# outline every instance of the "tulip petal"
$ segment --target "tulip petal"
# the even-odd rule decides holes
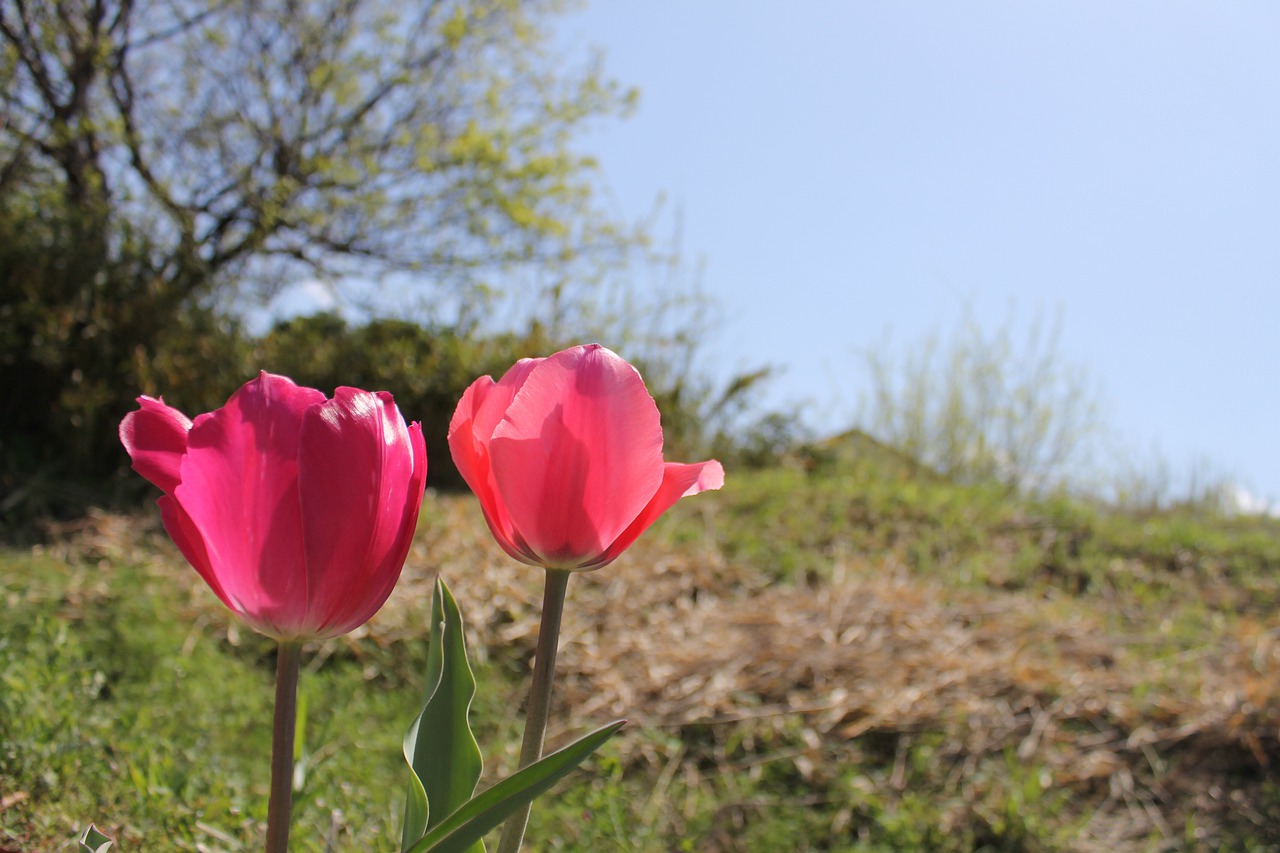
[[[542,565],[549,568],[571,568],[596,558],[627,529],[653,497],[663,480],[662,437],[659,413],[637,370],[611,351],[596,344],[571,348],[544,359],[530,370],[494,432],[489,449],[494,479],[514,528],[519,531]]]
[[[706,462],[689,464],[665,463],[662,485],[632,524],[612,543],[598,561],[578,568],[585,570],[591,570],[603,567],[617,558],[664,513],[680,499],[704,491],[721,489],[724,481],[724,469],[718,461],[711,460]]]
[[[505,372],[501,378],[488,393],[478,400],[475,416],[475,434],[487,443],[492,437],[496,428],[503,419],[514,397],[521,389],[534,369],[547,360],[544,358],[523,358]]]
[[[179,474],[180,463],[186,451],[192,422],[178,410],[164,404],[163,400],[142,396],[137,399],[140,408],[126,415],[119,428],[119,436],[131,459],[133,469],[167,494],[171,494],[180,481]]]
[[[192,565],[215,594],[227,607],[242,617],[246,615],[240,611],[235,600],[229,597],[223,588],[209,558],[207,549],[199,531],[178,501],[172,495],[164,495],[158,502],[164,527],[187,561]]]
[[[515,529],[497,487],[491,465],[489,443],[495,429],[504,416],[507,408],[533,368],[544,359],[521,359],[496,383],[488,376],[480,377],[467,388],[451,420],[448,436],[451,455],[458,470],[479,500],[484,516],[494,538],[505,551],[516,560],[536,565],[540,563]]]
[[[198,417],[193,425],[174,496],[204,543],[209,573],[217,577],[227,603],[263,633],[281,639],[296,639],[306,613],[307,587],[299,495],[297,451],[303,411],[326,400],[322,392],[297,386],[287,378],[264,373],[238,390],[221,409]]]
[[[425,447],[419,424],[409,429],[389,393],[337,388],[333,399],[304,412],[298,454],[298,491],[300,496],[310,597],[305,625],[315,637],[339,636],[364,623],[382,606],[400,576],[421,505],[426,467]]]

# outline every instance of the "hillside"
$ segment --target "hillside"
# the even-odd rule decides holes
[[[1129,516],[1068,498],[1025,500],[995,488],[955,486],[885,458],[820,454],[763,471],[731,471],[724,491],[685,501],[615,565],[570,583],[551,741],[623,715],[632,722],[573,785],[535,807],[530,836],[539,850],[1119,851],[1280,849],[1280,790],[1270,780],[1280,732],[1280,523],[1180,513]],[[238,628],[163,537],[153,511],[130,517],[99,515],[60,529],[48,546],[0,554],[7,619],[0,636],[0,851],[65,849],[75,828],[92,820],[116,833],[120,850],[254,850],[264,816],[272,657],[269,644]],[[536,633],[541,577],[498,551],[471,497],[429,494],[406,573],[385,609],[358,634],[314,648],[304,661],[305,735],[302,788],[295,809],[297,850],[393,849],[402,794],[399,741],[419,702],[431,581],[442,570],[462,607],[481,685],[474,713],[489,778],[515,761],[519,706]]]

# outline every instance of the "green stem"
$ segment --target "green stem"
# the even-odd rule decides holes
[[[297,710],[297,690],[302,644],[295,642],[280,642],[277,651],[277,664],[275,706],[272,743],[271,775],[266,846],[266,853],[287,853],[290,827],[294,746]]]
[[[571,572],[560,570],[547,570],[541,621],[526,717],[519,767],[523,768],[541,759],[551,702],[555,662],[566,590]],[[504,825],[497,853],[518,853],[525,833],[532,804],[528,804],[510,816]]]

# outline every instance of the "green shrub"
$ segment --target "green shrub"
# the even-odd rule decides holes
[[[1045,328],[1037,318],[1021,340],[1014,335],[1012,317],[994,332],[987,332],[970,314],[959,332],[944,342],[935,332],[897,359],[880,348],[865,353],[873,390],[862,406],[866,431],[946,477],[967,483],[993,481],[1019,488],[1050,491],[1079,474],[1081,465],[1087,465],[1100,427],[1097,394],[1085,370],[1063,361],[1057,349],[1058,325]]]
[[[399,319],[376,319],[361,325],[352,325],[333,313],[323,313],[282,322],[256,343],[254,358],[261,369],[289,376],[297,382],[330,393],[340,385],[390,391],[407,420],[422,423],[428,458],[428,483],[434,487],[457,488],[462,484],[446,445],[448,425],[462,392],[479,376],[488,374],[497,378],[521,357],[549,354],[549,347],[537,329],[523,335],[503,334],[482,337],[444,326],[428,327]]]

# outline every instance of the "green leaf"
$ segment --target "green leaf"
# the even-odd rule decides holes
[[[293,762],[292,787],[295,792],[304,790],[311,757],[306,750],[306,734],[308,718],[309,693],[305,691],[299,691],[296,707],[295,728],[295,734],[293,746]]]
[[[427,666],[428,697],[421,713],[411,726],[404,739],[404,756],[412,771],[407,795],[402,837],[402,851],[417,842],[425,832],[468,801],[474,792],[482,771],[482,756],[468,722],[470,705],[475,695],[475,680],[467,659],[462,621],[455,601],[443,581],[438,578],[432,604],[432,618]],[[477,842],[466,853],[484,853],[484,844]]]
[[[475,797],[435,826],[405,853],[465,853],[488,832],[517,810],[550,788],[614,735],[626,721],[619,720],[594,731],[566,747],[517,772]]]
[[[113,844],[113,840],[96,829],[91,823],[88,828],[83,832],[79,839],[79,850],[83,853],[106,853]]]

